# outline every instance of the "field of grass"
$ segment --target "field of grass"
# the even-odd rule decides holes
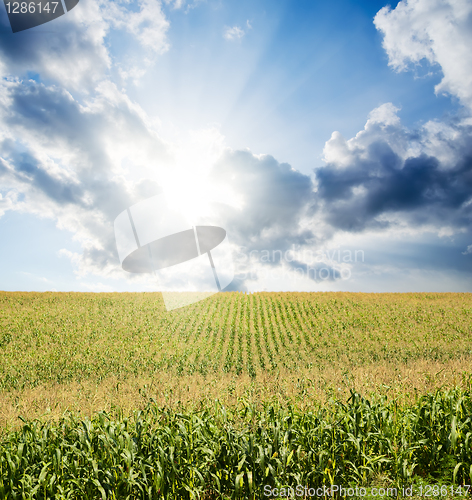
[[[261,485],[306,484],[397,484],[428,478],[447,481],[471,482],[472,452],[471,400],[472,346],[472,294],[222,293],[182,309],[166,312],[161,294],[0,293],[0,431],[3,437],[0,477],[7,473],[10,483],[0,483],[4,498],[192,498],[198,491],[202,498],[263,498]],[[31,496],[21,496],[18,484]]]

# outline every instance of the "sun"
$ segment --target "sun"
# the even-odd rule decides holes
[[[195,221],[205,216],[211,216],[211,205],[210,188],[205,180],[197,176],[187,176],[187,178],[170,181],[163,187],[163,193],[166,197],[170,209],[178,212],[184,216],[188,221]]]

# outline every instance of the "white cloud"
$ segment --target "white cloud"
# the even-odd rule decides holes
[[[63,89],[35,82],[7,81],[1,84],[0,120],[2,124],[0,135],[0,183],[4,194],[0,200],[0,208],[26,212],[55,220],[58,228],[70,231],[83,248],[81,252],[60,251],[60,255],[70,260],[79,278],[90,274],[110,278],[135,278],[121,270],[117,256],[112,222],[120,212],[140,200],[157,193],[161,184],[171,184],[184,202],[195,208],[189,201],[196,196],[200,202],[210,200],[222,226],[228,229],[233,236],[233,242],[246,242],[250,245],[288,245],[286,226],[292,237],[305,239],[298,224],[298,215],[304,211],[310,198],[312,186],[310,178],[297,172],[267,155],[254,155],[248,151],[235,152],[224,148],[224,138],[216,128],[192,131],[186,139],[174,144],[165,143],[156,133],[152,121],[143,110],[110,82],[104,81],[97,86],[94,96],[80,102]]]
[[[431,231],[440,237],[453,236],[471,230],[472,187],[470,174],[472,151],[472,128],[469,120],[451,119],[448,123],[437,120],[429,121],[417,130],[410,130],[403,126],[398,115],[399,108],[390,103],[386,103],[370,112],[365,128],[347,141],[339,132],[334,132],[324,148],[324,159],[327,166],[316,171],[318,195],[317,208],[327,222],[335,228],[350,232],[385,231],[389,234],[395,228]],[[445,76],[435,91],[446,91],[459,98],[462,103],[472,109],[472,2],[463,0],[401,0],[393,11],[387,6],[380,10],[375,18],[375,25],[384,35],[383,45],[389,57],[389,64],[398,71],[409,69],[409,63],[417,64],[424,59],[438,66]]]
[[[125,30],[134,35],[141,45],[146,48],[157,54],[162,53],[168,50],[169,46],[166,38],[166,34],[169,27],[169,23],[162,11],[161,2],[154,0],[141,0],[139,3],[139,11],[133,11],[125,7],[128,2],[111,2],[102,0],[100,3],[103,17],[109,24],[115,28]]]
[[[58,19],[54,21],[54,35],[50,36],[47,32],[36,34],[33,44],[31,35],[28,31],[0,37],[0,76],[25,78],[27,72],[38,73],[42,81],[53,82],[62,86],[73,92],[92,92],[97,84],[103,80],[110,78],[110,72],[116,65],[124,77],[135,75],[137,66],[146,67],[155,55],[163,53],[169,49],[167,38],[169,23],[162,11],[160,2],[153,0],[139,0],[139,11],[132,10],[129,2],[124,0],[112,2],[105,0],[82,0],[79,6]],[[134,50],[132,55],[111,53],[107,44],[107,37],[112,30],[120,30],[130,34],[130,40],[134,40],[142,50]],[[3,9],[0,16],[7,16]]]
[[[164,0],[164,3],[167,5],[172,5],[174,9],[180,9],[185,4],[185,0]]]
[[[396,107],[391,103],[386,103],[376,108],[369,113],[368,120],[365,127],[366,130],[371,126],[375,124],[380,124],[383,129],[389,126],[397,126],[400,124],[400,120],[397,114],[400,108]]]
[[[331,138],[326,143],[323,151],[324,155],[324,162],[331,164],[335,168],[344,168],[352,165],[353,159],[359,160],[367,158],[369,146],[377,140],[385,140],[394,151],[401,156],[404,157],[409,146],[406,140],[406,131],[401,127],[399,118],[397,114],[399,109],[391,103],[385,103],[370,112],[364,130],[360,131],[355,137],[347,140],[337,131],[333,132]]]
[[[472,254],[472,245],[469,245],[465,251],[464,250],[463,255]]]
[[[424,59],[430,63],[439,65],[444,76],[436,88],[437,93],[446,92],[459,98],[462,104],[472,110],[472,2],[468,0],[401,0],[393,11],[388,5],[381,9],[375,17],[374,24],[384,35],[383,46],[389,56],[389,65],[398,71],[407,70],[409,63],[418,64]]]
[[[0,51],[1,57],[0,72],[3,77],[16,76],[22,78],[25,74],[25,70],[39,74],[43,80],[51,80],[72,90],[87,90],[94,87],[95,83],[104,77],[111,66],[111,59],[104,42],[109,27],[100,10],[99,3],[86,1],[76,9],[56,20],[54,36],[50,36],[46,33],[36,35],[33,40],[29,33],[23,32],[12,35],[5,35],[0,38]],[[15,36],[14,42],[10,37]]]
[[[16,194],[14,191],[8,191],[4,197],[1,192],[0,195],[0,218],[4,215],[6,211],[11,209],[12,208],[14,204],[14,200],[11,199],[14,198]]]
[[[238,26],[234,26],[232,27],[227,27],[225,30],[224,35],[223,35],[225,39],[230,40],[237,40],[241,39],[245,35],[245,31],[239,27]]]
[[[0,209],[11,209],[55,219],[59,228],[71,231],[83,248],[83,255],[67,255],[82,273],[93,272],[104,275],[116,274],[116,253],[112,221],[120,211],[139,199],[156,193],[157,182],[142,179],[152,177],[157,164],[164,165],[169,156],[167,145],[158,136],[145,112],[109,82],[99,86],[96,96],[82,105],[64,90],[34,82],[2,82],[3,101],[0,105],[0,120],[2,124],[0,135],[0,184],[3,195],[0,201]]]

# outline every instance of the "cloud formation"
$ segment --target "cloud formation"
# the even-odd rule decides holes
[[[316,170],[318,208],[324,215],[325,220],[334,227],[346,231],[358,232],[367,229],[386,229],[393,225],[429,225],[439,230],[446,227],[455,232],[472,228],[472,127],[467,125],[448,125],[447,134],[435,133],[430,125],[413,133],[402,127],[396,114],[398,110],[389,103],[382,106],[372,112],[364,130],[348,141],[335,131],[325,147],[326,166]],[[433,154],[435,149],[454,150],[454,155],[441,159]],[[442,123],[441,132],[446,127]]]
[[[388,5],[380,10],[374,21],[377,28],[383,35],[383,45],[389,58],[389,65],[397,71],[407,70],[424,61],[443,72],[443,80],[436,87],[436,93],[445,92],[458,99],[463,106],[460,116],[450,117],[448,121],[432,120],[415,130],[410,130],[403,126],[398,115],[399,109],[391,103],[386,103],[371,111],[364,129],[347,141],[339,132],[334,132],[324,148],[324,166],[315,170],[316,193],[314,206],[314,217],[326,224],[325,236],[339,241],[340,234],[349,239],[364,237],[369,241],[374,234],[397,243],[414,234],[423,250],[407,264],[418,270],[427,262],[434,263],[434,270],[455,268],[459,276],[471,271],[470,262],[464,260],[469,254],[470,246],[463,252],[460,246],[466,238],[472,239],[472,123],[469,116],[472,106],[472,57],[469,48],[472,43],[472,3],[464,0],[401,0],[393,11]],[[378,253],[388,260],[378,268],[385,270],[401,269],[402,261],[398,253],[390,256],[378,245]],[[445,251],[439,240],[445,237],[451,241],[458,240],[454,247]],[[423,234],[435,235],[431,243],[425,240]]]
[[[9,208],[57,220],[58,227],[71,231],[85,249],[81,260],[75,260],[82,272],[114,273],[117,262],[112,223],[118,213],[137,200],[156,194],[159,189],[157,184],[127,175],[127,171],[156,165],[159,160],[165,161],[168,153],[166,145],[146,122],[144,113],[111,84],[102,87],[87,105],[82,105],[65,91],[32,81],[26,83],[18,81],[3,83],[2,93],[5,97],[0,113],[3,125],[0,137],[0,180],[3,205]]]
[[[109,51],[106,41],[112,29],[126,33],[150,54],[159,54],[169,49],[166,35],[169,25],[162,11],[160,2],[140,1],[136,10],[127,2],[89,2],[83,0],[83,5],[55,23],[55,36],[35,35],[36,43],[31,44],[31,38],[18,34],[12,49],[7,37],[0,40],[3,79],[1,83],[0,118],[2,124],[0,136],[0,211],[15,210],[55,219],[59,228],[70,231],[81,244],[83,251],[79,254],[64,250],[61,254],[71,260],[79,275],[126,276],[119,268],[113,232],[113,221],[117,214],[136,202],[159,192],[158,174],[170,166],[179,154],[172,145],[166,144],[156,132],[151,119],[121,91],[113,80],[114,69],[126,77],[135,70]],[[234,243],[250,251],[256,248],[288,249],[294,243],[305,244],[313,235],[300,223],[312,198],[313,184],[310,177],[295,171],[287,164],[280,164],[270,155],[257,156],[248,151],[226,151],[211,171],[208,181],[224,192],[232,190],[238,206],[221,199],[217,205],[217,220],[227,229]],[[242,37],[246,31],[236,26],[227,30],[226,37],[234,40]],[[221,150],[221,136],[209,138],[209,149]],[[172,7],[179,8],[183,3],[174,2]]]
[[[382,8],[375,17],[374,24],[383,35],[383,46],[389,58],[389,65],[398,71],[408,70],[411,65],[419,64],[423,59],[433,65],[439,66],[444,76],[442,80],[436,87],[436,93],[448,93],[459,98],[460,103],[472,110],[472,50],[472,3],[468,0],[401,0],[393,11],[389,5]]]
[[[6,9],[0,9],[0,26],[3,32],[0,38],[0,74],[4,77],[30,78],[32,75],[48,83],[55,83],[73,92],[92,92],[97,84],[110,77],[110,72],[115,66],[122,69],[121,74],[125,75],[132,69],[126,61],[117,59],[107,46],[106,38],[113,30],[129,33],[139,46],[144,49],[144,53],[133,53],[134,68],[138,62],[145,66],[145,62],[154,55],[168,51],[169,45],[166,36],[169,24],[161,8],[161,4],[152,0],[140,0],[139,10],[134,11],[130,3],[123,0],[111,2],[103,0],[94,1],[82,0],[79,7],[46,25],[19,33],[9,34],[10,29]]]
[[[15,48],[3,36],[0,40],[1,79],[0,88],[0,216],[7,210],[15,210],[55,219],[59,228],[71,231],[84,248],[81,254],[63,251],[81,275],[126,277],[120,272],[113,231],[113,220],[123,209],[160,191],[159,172],[172,165],[179,153],[159,136],[150,117],[126,95],[112,75],[115,69],[125,79],[136,71],[109,51],[105,39],[113,29],[125,33],[149,54],[156,56],[170,48],[166,36],[169,26],[159,2],[143,0],[134,12],[128,2],[81,1],[81,7],[55,22],[56,37],[37,36],[35,45],[19,32]],[[364,129],[348,141],[335,131],[324,147],[325,165],[315,170],[313,178],[268,155],[257,155],[248,150],[223,149],[221,135],[198,136],[196,142],[223,154],[215,161],[207,180],[215,190],[232,195],[214,202],[215,222],[226,228],[232,242],[243,251],[287,251],[294,245],[303,248],[324,248],[340,234],[388,233],[392,230],[425,228],[439,235],[472,234],[472,125],[468,120],[430,121],[417,130],[409,130],[401,124],[398,108],[388,102],[371,111]],[[408,0],[400,2],[396,9],[382,8],[374,22],[384,36],[384,44],[391,66],[400,71],[424,59],[441,67],[444,77],[436,91],[447,91],[471,109],[472,56],[464,49],[470,44],[470,6],[468,2]],[[262,276],[262,268],[281,266],[280,260],[248,262]],[[308,263],[299,258],[286,262],[288,268],[301,268],[310,280]],[[241,39],[246,31],[235,25],[223,34],[229,40]],[[463,254],[468,258],[472,247],[465,245]],[[318,261],[314,269],[319,271],[327,266]],[[446,57],[443,46],[458,57]],[[184,3],[168,0],[177,9]],[[97,289],[108,289],[100,282]],[[197,159],[191,163],[198,170]]]
[[[217,187],[225,188],[230,185],[238,205],[220,204],[216,211],[238,244],[255,246],[266,245],[271,249],[275,241],[286,239],[284,247],[289,246],[300,234],[300,221],[313,195],[313,184],[311,178],[291,168],[289,164],[277,162],[271,155],[255,155],[249,151],[239,151],[227,150],[215,165],[208,179]]]
[[[440,233],[470,232],[472,223],[472,130],[470,118],[453,117],[447,122],[436,120],[429,121],[417,130],[408,130],[400,124],[397,107],[388,102],[372,111],[364,129],[348,142],[336,131],[324,148],[326,166],[317,171],[319,206],[324,206],[326,219],[335,227],[350,231],[361,231],[367,228],[387,229],[393,225],[413,226],[427,226]],[[404,71],[424,60],[440,69],[444,75],[435,92],[446,92],[458,99],[468,111],[472,110],[472,56],[469,48],[472,43],[472,3],[466,0],[401,0],[393,10],[387,5],[375,15],[374,24],[383,35],[383,45],[389,58],[389,65],[398,71]]]

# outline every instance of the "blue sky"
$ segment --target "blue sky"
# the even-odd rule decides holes
[[[171,11],[169,17],[171,24],[168,37],[172,47],[145,76],[140,85],[130,90],[130,96],[168,125],[175,125],[179,131],[217,122],[232,148],[248,148],[257,153],[268,153],[307,174],[319,165],[324,144],[334,130],[338,130],[349,138],[364,126],[368,113],[378,105],[390,101],[402,108],[400,115],[405,126],[414,126],[433,118],[440,117],[455,107],[449,97],[435,96],[433,87],[442,79],[439,72],[414,80],[416,76],[428,73],[419,69],[414,73],[395,73],[388,66],[388,59],[381,45],[382,37],[372,22],[375,15],[386,3],[382,2],[320,2],[311,0],[299,2],[271,2],[265,1],[204,3],[186,14],[181,10]],[[239,40],[225,40],[221,38],[225,27],[238,27],[245,33]]]
[[[20,33],[10,34],[5,10],[1,8],[0,69],[2,76],[0,111],[0,290],[154,291],[157,286],[150,276],[133,276],[121,269],[113,234],[113,221],[122,210],[166,189],[188,210],[197,210],[204,200],[214,222],[224,226],[234,247],[237,270],[232,289],[250,290],[449,291],[472,291],[472,59],[469,48],[472,41],[472,2],[468,0],[404,0],[388,4],[380,1],[298,1],[144,0],[124,2],[82,0],[72,11],[51,22]],[[264,258],[277,250],[285,256],[282,260]]]

